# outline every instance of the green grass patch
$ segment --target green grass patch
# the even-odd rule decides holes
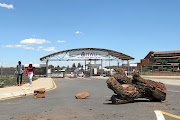
[[[0,81],[4,83],[4,86],[10,86],[17,85],[17,77],[13,75],[8,75],[6,76],[0,76]],[[22,80],[22,84],[29,83],[29,80],[27,76],[23,75]],[[35,77],[37,76],[33,77],[33,81],[38,79],[40,77]],[[20,78],[19,79],[20,81]]]

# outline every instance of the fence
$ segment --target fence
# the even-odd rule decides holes
[[[10,67],[12,68],[0,68],[0,76],[14,75],[15,75],[16,68]],[[35,68],[35,74],[38,75],[46,75],[46,68]]]
[[[180,75],[180,73],[179,66],[164,65],[153,65],[149,66],[145,66],[137,68],[141,71],[142,76],[143,75]]]

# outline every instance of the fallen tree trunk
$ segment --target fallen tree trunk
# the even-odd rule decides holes
[[[147,98],[152,101],[163,101],[166,99],[166,95],[167,91],[166,87],[163,83],[150,80],[142,79],[144,78],[140,77],[138,69],[137,71],[136,69],[133,75],[133,79],[127,77],[125,74],[124,70],[122,68],[120,69],[116,69],[117,74],[116,75],[112,75],[106,82],[108,87],[109,88],[114,91],[114,93],[117,95],[113,95],[111,98],[112,102],[116,104],[125,103],[134,101],[134,99],[139,98]]]

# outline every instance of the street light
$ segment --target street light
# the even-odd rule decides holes
[[[2,61],[1,68],[1,78],[2,76],[2,67],[3,63]]]

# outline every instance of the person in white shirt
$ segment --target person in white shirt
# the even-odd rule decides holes
[[[16,69],[17,77],[17,86],[21,85],[22,83],[22,76],[24,72],[24,65],[21,65],[21,61],[19,61]],[[19,80],[19,75],[20,77],[20,83]]]

